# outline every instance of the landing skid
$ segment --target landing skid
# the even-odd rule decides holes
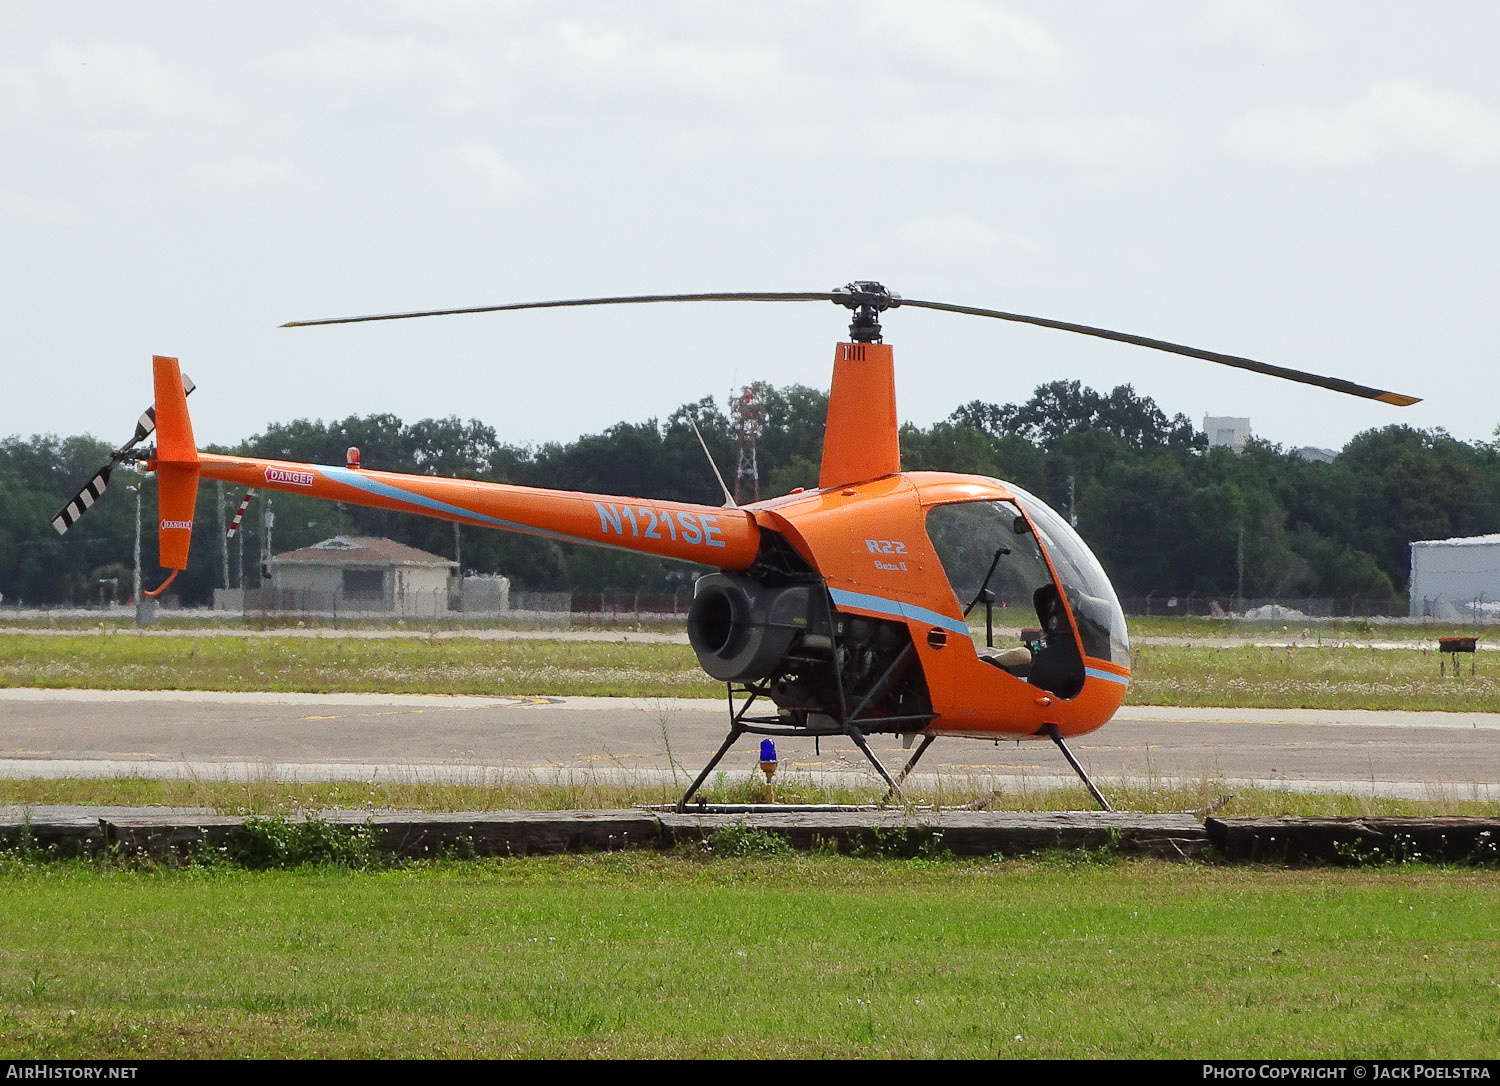
[[[902,717],[864,718],[840,722],[824,716],[825,724],[791,723],[779,717],[748,717],[749,710],[765,691],[753,686],[744,688],[751,695],[736,711],[732,687],[730,691],[731,724],[729,732],[724,741],[678,802],[676,808],[679,813],[683,812],[717,765],[744,734],[791,737],[798,736],[817,738],[846,735],[858,747],[889,787],[882,804],[894,797],[904,804],[905,799],[899,785],[935,737],[925,736],[922,745],[898,777],[893,778],[868,745],[866,737],[871,731],[905,733],[917,732],[933,718],[931,714]],[[856,708],[854,716],[864,707],[868,699]]]
[[[1040,730],[1056,744],[1070,765],[1080,778],[1102,810],[1112,813],[1113,809],[1092,781],[1065,743],[1056,725],[1048,723]]]
[[[732,688],[730,694],[731,723],[729,732],[721,745],[678,802],[676,808],[679,813],[684,812],[709,775],[738,740],[746,733],[771,736],[803,736],[816,738],[844,735],[851,739],[889,786],[880,802],[882,806],[894,799],[905,806],[906,800],[900,787],[938,736],[924,733],[920,745],[894,779],[868,745],[866,734],[872,730],[913,734],[931,720],[931,716],[897,718],[893,717],[840,723],[829,719],[827,725],[792,724],[775,717],[747,717],[748,711],[763,691],[748,686],[749,699],[736,711],[734,705]],[[1053,741],[1103,811],[1110,812],[1114,810],[1067,746],[1056,724],[1045,724],[1040,732]]]

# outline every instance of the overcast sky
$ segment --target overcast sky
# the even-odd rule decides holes
[[[926,426],[968,400],[1021,401],[1040,382],[1075,377],[1103,391],[1126,381],[1173,413],[1250,416],[1256,434],[1290,446],[1340,446],[1357,431],[1398,421],[1488,440],[1500,421],[1493,314],[1500,233],[1500,6],[1491,2],[1031,2],[487,3],[465,0],[257,3],[0,2],[0,235],[5,319],[0,324],[0,433],[89,433],[119,443],[150,398],[149,356],[175,353],[199,386],[192,400],[198,443],[233,443],[275,421],[372,413],[482,418],[512,443],[559,440],[656,415],[751,379],[824,386],[848,316],[830,305],[695,305],[457,317],[350,327],[278,330],[289,319],[619,293],[829,289],[855,278],[877,279],[903,294],[1096,324],[1339,376],[1427,398],[1405,410],[1123,346],[967,317],[903,309],[887,316],[902,418]]]

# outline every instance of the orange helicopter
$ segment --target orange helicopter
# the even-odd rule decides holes
[[[199,482],[204,478],[599,546],[620,548],[717,568],[698,579],[688,619],[688,638],[704,671],[727,685],[730,727],[724,742],[678,802],[683,808],[742,735],[849,737],[888,783],[890,798],[938,736],[1052,740],[1103,809],[1112,809],[1064,742],[1105,725],[1125,699],[1131,676],[1127,627],[1114,590],[1096,558],[1068,522],[1035,496],[995,478],[901,470],[892,348],[882,342],[880,314],[903,305],[1014,321],[1158,349],[1407,407],[1418,399],[1337,379],[1127,333],[989,309],[906,299],[873,282],[855,282],[830,292],[655,295],[556,301],[291,322],[291,327],[541,308],[676,301],[830,301],[853,311],[849,342],[837,344],[818,486],[740,507],[720,507],[364,470],[355,448],[341,467],[198,452],[185,402],[191,389],[174,358],[154,357],[155,406],[140,418],[135,435],[53,520],[62,533],[102,494],[114,462],[135,461],[158,475],[160,565],[172,571],[156,595],[186,566]],[[1037,619],[1013,646],[994,645],[993,611],[997,604],[1022,606]],[[897,734],[916,751],[894,778],[870,749],[867,735]],[[981,604],[986,618],[982,644],[969,622]],[[135,448],[156,429],[155,447]]]

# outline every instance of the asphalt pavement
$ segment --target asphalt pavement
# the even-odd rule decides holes
[[[420,695],[240,693],[0,689],[0,777],[153,776],[234,779],[485,781],[500,778],[631,780],[690,776],[708,760],[727,732],[726,704],[719,700],[489,697]],[[1070,744],[1090,773],[1103,781],[1200,781],[1422,797],[1500,798],[1500,714],[1467,713],[1166,708],[1128,705],[1109,725]],[[1075,780],[1052,743],[941,739],[931,746],[916,774],[1013,791],[1054,787]],[[862,755],[846,740],[778,740],[782,771],[811,774],[827,781],[874,779]],[[758,747],[746,736],[720,766],[731,774],[755,770]],[[871,747],[893,771],[908,756],[896,738],[872,736]]]

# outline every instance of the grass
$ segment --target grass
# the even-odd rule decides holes
[[[433,693],[489,695],[590,695],[656,697],[721,697],[723,688],[701,672],[688,645],[606,641],[343,638],[205,636],[160,638],[109,634],[39,636],[0,634],[0,686],[69,688],[332,692]],[[1500,712],[1500,670],[1481,657],[1475,676],[1441,677],[1436,649],[1374,649],[1352,645],[1282,648],[1150,644],[1135,648],[1131,704],[1332,709],[1391,709]]]
[[[1133,651],[1133,679],[1129,702],[1137,704],[1171,706],[1220,706],[1279,708],[1500,712],[1500,668],[1490,666],[1488,656],[1477,661],[1476,674],[1456,676],[1439,674],[1439,662],[1448,659],[1435,650],[1375,649],[1354,646],[1281,648],[1247,646],[1230,648],[1147,645]]]
[[[505,810],[599,810],[675,802],[686,783],[674,787],[654,780],[625,783],[574,779],[555,784],[497,778],[471,783],[440,783],[408,781],[296,783],[267,780],[240,782],[123,777],[95,779],[0,779],[0,803],[25,807],[51,805],[205,807],[224,814],[259,816],[338,810],[486,811]],[[1435,791],[1423,799],[1332,793],[1309,794],[1272,789],[1230,788],[1221,781],[1206,778],[1186,786],[1169,787],[1148,781],[1106,782],[1105,789],[1114,807],[1135,812],[1215,814],[1224,817],[1332,816],[1500,816],[1500,801]],[[994,811],[1089,810],[1094,804],[1082,787],[996,793],[966,781],[946,781],[937,789],[910,788],[907,796],[914,805],[960,806],[972,803]],[[790,773],[779,778],[775,796],[778,803],[870,804],[879,800],[882,788],[824,787]],[[711,779],[704,792],[708,803],[757,803],[766,800],[759,774],[736,774]]]
[[[386,871],[121,868],[12,862],[0,875],[0,1042],[10,1059],[196,1057],[856,1057],[1490,1058],[1500,1043],[1500,923],[1493,914],[1500,873],[1410,868],[1351,871],[1289,871],[1115,862],[1085,855],[998,862],[871,860],[806,854],[722,858],[634,853],[477,863],[440,863]]]
[[[1231,638],[1261,640],[1293,638],[1305,642],[1411,641],[1433,643],[1441,636],[1500,636],[1500,625],[1457,622],[1438,622],[1430,619],[1354,618],[1251,620],[1189,616],[1135,616],[1126,618],[1131,637]]]
[[[364,692],[403,693],[721,697],[723,687],[702,673],[690,648],[684,645],[592,641],[443,639],[405,638],[400,639],[218,636],[161,638],[111,633],[38,637],[21,634],[0,635],[0,686],[115,689],[186,689],[232,691]]]

